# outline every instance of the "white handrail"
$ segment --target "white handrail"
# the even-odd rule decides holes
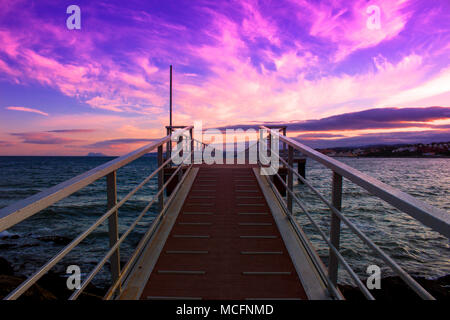
[[[274,131],[271,133],[279,136],[280,141],[284,142],[296,149],[300,151],[305,155],[318,162],[363,188],[369,192],[409,215],[432,229],[440,233],[450,239],[450,214],[440,209],[434,207],[408,194],[390,186],[343,163],[329,157],[315,150],[292,139],[282,135]],[[260,127],[269,130],[267,127],[262,126]]]
[[[5,230],[66,197],[94,182],[112,172],[126,165],[167,142],[171,140],[171,135],[167,136],[125,155],[112,160],[101,165],[75,177],[20,201],[14,203],[4,208],[0,209],[0,232]],[[174,134],[178,135],[187,130],[189,130],[194,127],[192,125],[181,130]]]

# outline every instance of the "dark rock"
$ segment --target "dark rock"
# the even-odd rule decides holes
[[[39,246],[39,244],[37,243],[27,243],[29,244],[24,244],[18,247],[22,248],[25,248]]]
[[[70,243],[72,240],[68,238],[60,236],[41,236],[43,237],[38,237],[38,240],[46,242],[52,242],[56,244],[62,245],[66,245]]]
[[[54,294],[58,300],[65,300],[69,298],[73,291],[67,288],[67,278],[61,275],[54,272],[50,271],[41,278],[38,282],[40,286],[46,289]],[[92,284],[89,284],[83,292],[78,299],[81,300],[101,300],[105,293],[106,293],[104,289],[98,288]]]
[[[16,246],[15,244],[5,243],[1,244],[0,245],[0,249],[8,249],[12,248]]]
[[[30,288],[23,294],[19,298],[18,300],[31,301],[43,301],[56,300],[56,297],[50,292],[46,290],[35,284]],[[23,282],[25,279],[17,277],[5,275],[0,275],[0,299],[3,299],[5,297]]]
[[[37,281],[38,282],[25,292],[19,299],[35,301],[58,300],[67,300],[74,291],[68,289],[66,284],[67,278],[64,277],[54,272],[50,271]],[[22,283],[26,278],[16,277],[9,275],[0,275],[0,299],[2,299]],[[101,300],[107,291],[90,284],[89,284],[86,289],[82,292],[78,298],[78,300]]]
[[[396,276],[381,278],[381,289],[377,289],[369,290],[376,300],[392,301],[401,300],[417,301],[422,299],[412,290],[408,287],[400,277]],[[447,275],[434,280],[427,279],[422,277],[412,277],[433,296],[438,300],[449,300],[450,296],[449,288],[450,284],[450,275]],[[339,285],[339,288],[347,300],[365,300],[365,298],[358,288],[347,285]]]
[[[10,263],[5,259],[1,257],[0,258],[0,275],[6,275],[10,276],[14,275],[14,271]]]
[[[12,235],[8,233],[7,234],[2,236],[3,237],[0,237],[1,240],[14,239],[18,239],[19,237],[19,235],[14,234]]]

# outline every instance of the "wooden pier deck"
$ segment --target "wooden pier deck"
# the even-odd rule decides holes
[[[251,168],[219,168],[201,167],[192,187],[170,233],[148,282],[143,291],[140,299],[148,299],[166,297],[175,298],[180,297],[210,299],[285,298],[307,298],[279,232]]]
[[[255,173],[257,166],[243,165],[218,165],[212,166],[202,165],[195,168],[195,177],[186,182],[185,198],[177,200],[178,212],[171,217],[167,226],[162,226],[160,232],[144,252],[120,298],[160,299],[308,299],[304,286],[293,263],[292,254],[287,248],[283,237]]]

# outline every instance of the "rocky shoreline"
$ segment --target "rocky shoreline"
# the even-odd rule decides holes
[[[67,300],[74,291],[68,289],[66,285],[66,278],[61,274],[51,271],[46,274],[35,284],[20,297],[19,300],[24,301],[48,301]],[[0,256],[0,299],[2,299],[23,282],[27,278],[22,275],[15,273],[13,268],[9,262]],[[106,293],[106,288],[100,288],[90,284],[87,287],[79,297],[78,300],[101,300]]]
[[[413,290],[408,287],[400,277],[396,276],[381,278],[381,289],[369,290],[376,300],[387,301],[410,300],[422,300]],[[428,279],[421,277],[413,276],[413,278],[433,296],[438,300],[449,300],[450,296],[450,274],[436,279]],[[361,301],[366,299],[358,288],[348,285],[339,285],[339,288],[348,301]]]

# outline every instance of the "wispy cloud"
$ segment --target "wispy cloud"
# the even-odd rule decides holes
[[[40,114],[45,116],[49,116],[49,114],[40,110],[32,108],[16,106],[9,106],[5,109],[11,110],[27,112],[35,113]]]
[[[125,139],[115,139],[100,141],[84,146],[86,148],[98,148],[102,149],[122,147],[123,145],[138,144],[155,141],[155,139],[141,139],[127,138]]]
[[[89,133],[97,131],[94,129],[57,129],[55,130],[50,130],[46,132],[61,133]]]
[[[79,141],[79,140],[58,137],[54,135],[44,132],[29,132],[25,133],[11,133],[12,136],[20,137],[22,143],[32,144],[45,145],[53,145],[70,144]]]
[[[450,130],[441,131],[427,130],[428,131],[416,132],[397,132],[393,133],[389,132],[379,133],[371,133],[359,135],[354,137],[340,138],[331,140],[329,139],[306,139],[301,136],[295,137],[296,140],[314,148],[348,147],[355,147],[371,145],[407,144],[440,142],[450,142]]]

